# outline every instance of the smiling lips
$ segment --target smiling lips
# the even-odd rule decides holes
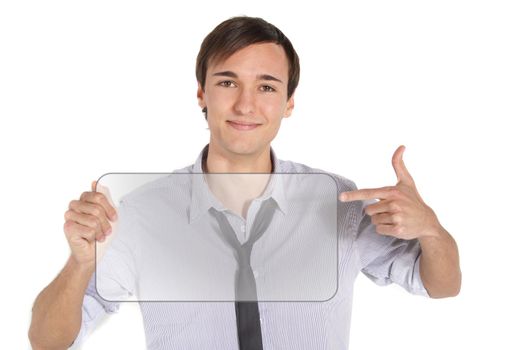
[[[228,124],[234,128],[238,130],[250,130],[254,129],[260,125],[260,124],[253,123],[240,121],[227,121]]]

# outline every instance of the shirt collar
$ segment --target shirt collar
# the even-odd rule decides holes
[[[193,221],[203,213],[208,211],[212,207],[220,211],[227,210],[215,197],[211,192],[204,177],[202,163],[206,160],[208,152],[209,144],[202,149],[191,170],[194,175],[191,178],[191,202],[189,214],[189,223]],[[273,198],[282,213],[286,214],[288,210],[288,205],[284,191],[283,181],[281,173],[281,167],[273,149],[270,147],[270,153],[272,164],[272,175],[268,184],[263,194],[255,200],[263,201],[269,198]]]

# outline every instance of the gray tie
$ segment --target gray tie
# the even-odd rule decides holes
[[[220,228],[220,234],[226,243],[234,249],[238,266],[235,277],[235,304],[239,344],[241,350],[262,350],[262,341],[257,296],[256,284],[252,268],[250,263],[251,253],[254,243],[259,239],[269,226],[275,212],[276,202],[271,198],[266,200],[262,203],[253,223],[248,241],[243,244],[239,242],[233,229],[223,213],[211,207],[210,211],[217,220]]]

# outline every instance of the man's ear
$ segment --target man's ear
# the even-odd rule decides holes
[[[287,118],[291,116],[294,106],[294,94],[292,94],[292,95],[288,100],[286,106],[286,108],[284,114],[284,118]]]
[[[205,108],[206,106],[206,102],[205,104],[204,97],[205,93],[200,83],[198,83],[198,88],[197,93],[198,103],[201,109]]]

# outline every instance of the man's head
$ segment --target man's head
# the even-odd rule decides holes
[[[198,83],[198,101],[205,114],[211,134],[210,143],[230,152],[245,154],[259,152],[268,147],[270,143],[276,135],[282,118],[290,116],[294,106],[293,96],[299,80],[299,59],[291,43],[279,29],[260,18],[244,17],[236,17],[225,21],[217,26],[204,40],[197,58],[196,71]]]
[[[214,63],[220,62],[228,58],[236,52],[250,45],[261,43],[273,43],[283,47],[288,61],[288,71],[287,94],[288,99],[292,97],[295,90],[298,84],[300,75],[300,69],[299,58],[290,41],[277,27],[261,18],[242,16],[231,18],[221,23],[211,32],[206,37],[203,41],[197,57],[196,68],[196,75],[199,85],[204,89],[206,81],[206,77],[209,66]]]

